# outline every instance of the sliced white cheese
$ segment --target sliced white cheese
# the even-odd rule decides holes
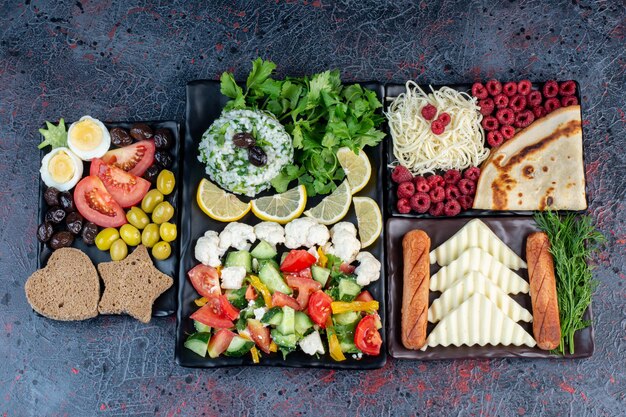
[[[486,277],[492,281],[508,294],[528,293],[530,288],[528,282],[502,264],[487,252],[479,248],[472,247],[467,249],[456,259],[448,265],[443,267],[435,274],[430,278],[430,290],[443,292],[465,276],[469,271],[477,271],[482,273]]]
[[[445,291],[440,297],[433,301],[428,311],[428,321],[434,323],[438,322],[446,315],[452,311],[473,295],[477,293],[485,295],[491,301],[509,317],[516,322],[521,321],[528,322],[532,322],[532,315],[528,310],[524,308],[508,295],[499,287],[481,273],[477,271],[470,271],[467,275],[458,281]]]
[[[428,336],[426,344],[421,350],[425,350],[429,347],[453,345],[457,347],[463,345],[472,346],[477,345],[481,346],[490,345],[509,345],[534,347],[536,343],[532,336],[518,324],[512,320],[492,302],[482,294],[476,293],[447,315],[440,321]]]
[[[325,353],[324,347],[321,340],[319,332],[316,330],[311,333],[302,339],[299,343],[300,346],[303,351],[304,352],[310,355],[321,354]]]
[[[483,249],[509,268],[517,270],[521,268],[527,268],[526,263],[509,247],[484,223],[479,219],[474,219],[469,222],[454,235],[445,242],[430,252],[430,263],[436,263],[442,266],[448,265],[464,251],[471,247],[477,247]]]

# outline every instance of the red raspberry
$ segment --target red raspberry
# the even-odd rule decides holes
[[[500,109],[505,108],[508,106],[509,102],[509,98],[507,95],[503,94],[499,94],[494,97],[494,103],[496,108]]]
[[[480,108],[480,113],[485,116],[487,116],[491,115],[495,107],[494,102],[492,98],[488,97],[479,101],[478,104]]]
[[[555,110],[561,107],[561,104],[558,98],[554,97],[552,97],[545,101],[544,106],[545,109],[547,113],[550,113]]]
[[[410,212],[411,211],[411,207],[408,199],[404,198],[402,198],[397,201],[397,209],[399,213],[406,214]]]
[[[451,119],[450,115],[448,113],[444,112],[438,116],[437,120],[441,122],[444,126],[444,127],[448,125],[450,123]]]
[[[509,108],[513,110],[516,113],[521,111],[525,109],[527,102],[526,97],[522,95],[517,95],[512,98],[509,102]]]
[[[528,126],[535,120],[535,116],[531,110],[525,110],[517,114],[515,121],[515,127],[518,128],[524,128]]]
[[[486,99],[488,96],[488,92],[485,87],[482,83],[477,82],[473,84],[471,91],[473,96],[479,99]]]
[[[512,125],[508,125],[506,126],[502,126],[499,131],[503,137],[504,141],[511,139],[515,134],[515,129]]]
[[[458,201],[456,200],[449,200],[445,203],[444,208],[444,214],[447,216],[454,216],[458,215],[461,211],[461,207]]]
[[[502,125],[512,125],[515,119],[515,116],[514,111],[508,108],[504,108],[497,111],[496,116],[497,119],[501,126]]]
[[[478,179],[480,175],[480,168],[476,167],[470,167],[464,172],[463,177],[472,181],[476,182]]]
[[[433,202],[429,210],[429,214],[432,216],[441,216],[443,215],[444,207],[444,203],[442,202]]]
[[[578,99],[574,96],[565,96],[561,98],[561,104],[564,108],[565,107],[578,104]]]
[[[466,195],[461,195],[463,196],[459,197],[458,201],[460,205],[463,210],[468,210],[472,208],[474,199],[472,196]]]
[[[576,90],[576,84],[574,81],[570,80],[564,82],[560,84],[559,89],[559,94],[562,96],[572,96],[575,94]]]
[[[428,177],[427,176],[426,180],[431,189],[437,186],[442,186],[446,183],[445,182],[442,176],[438,175],[432,175]]]
[[[415,188],[414,184],[410,181],[407,181],[400,184],[399,185],[397,191],[397,197],[400,199],[405,198],[403,199],[407,199],[411,197],[415,192]]]
[[[503,93],[510,97],[516,95],[518,89],[517,84],[518,83],[512,82],[508,82],[503,85]]]
[[[499,126],[498,120],[495,117],[491,116],[486,116],[481,122],[482,127],[486,130],[489,131],[497,130]]]
[[[421,113],[424,118],[425,119],[430,121],[434,118],[437,112],[437,108],[430,104],[428,104],[421,109]]]
[[[437,120],[436,120],[431,123],[431,132],[432,130],[433,134],[438,135],[442,134],[444,132],[445,128],[444,124],[441,121]]]
[[[476,185],[474,181],[466,179],[463,179],[459,181],[458,186],[460,192],[465,195],[474,195],[476,190]]]
[[[542,90],[544,96],[548,98],[556,97],[559,92],[559,88],[558,83],[554,80],[550,80],[545,83]]]
[[[429,195],[430,197],[432,202],[435,203],[442,202],[445,198],[446,196],[444,187],[440,186],[436,186],[430,190]]]
[[[458,187],[454,185],[450,184],[449,184],[445,187],[445,191],[446,199],[448,200],[457,199],[461,194],[461,193]]]
[[[532,87],[532,83],[528,80],[523,80],[519,82],[518,81],[517,89],[519,94],[524,96],[528,95],[531,91]]]
[[[492,131],[488,132],[487,137],[487,141],[489,145],[493,148],[500,146],[504,141],[504,137],[503,136],[500,132],[496,130],[497,131]]]
[[[428,211],[431,205],[431,201],[429,195],[425,193],[416,193],[410,198],[409,202],[411,209],[412,209],[419,213],[424,213]]]
[[[486,82],[486,88],[488,92],[491,96],[495,96],[501,93],[502,89],[502,84],[497,80],[493,79]]]
[[[529,94],[527,98],[528,105],[532,107],[540,106],[543,98],[541,92],[537,90],[532,90]]]
[[[451,169],[446,172],[445,173],[443,177],[446,184],[456,184],[461,178],[461,174],[458,170],[454,169]]]
[[[430,188],[431,188],[425,178],[421,176],[417,176],[414,180],[415,186],[415,190],[418,192],[425,192],[425,193],[429,192]]]
[[[546,115],[547,113],[545,108],[539,105],[540,106],[533,107],[532,110],[536,120]]]
[[[394,168],[394,169],[391,174],[392,181],[399,184],[407,181],[411,181],[413,180],[413,176],[407,168],[403,166],[399,165]]]

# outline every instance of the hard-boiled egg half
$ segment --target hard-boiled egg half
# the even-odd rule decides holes
[[[71,150],[65,147],[60,147],[53,150],[43,157],[40,172],[44,183],[49,187],[54,187],[61,191],[67,191],[74,187],[81,178],[83,173],[83,163],[79,157],[74,154]]]
[[[111,141],[109,132],[102,122],[89,116],[83,116],[79,121],[71,124],[68,130],[68,146],[79,158],[85,161],[89,161],[94,158],[98,158],[104,155],[109,150]]]

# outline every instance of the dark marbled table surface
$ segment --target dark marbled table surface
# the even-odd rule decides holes
[[[201,7],[194,2],[102,1],[0,1],[0,359],[0,414],[8,416],[173,415],[356,415],[563,416],[617,416],[626,414],[626,346],[625,198],[626,144],[625,55],[626,12],[622,1],[373,1],[212,1]],[[600,284],[594,299],[596,351],[588,360],[507,360],[420,362],[390,360],[383,369],[367,372],[258,368],[195,370],[178,367],[174,361],[174,318],[155,319],[147,326],[126,317],[105,317],[81,323],[54,322],[34,315],[24,297],[23,284],[36,265],[35,235],[38,174],[37,129],[44,120],[74,120],[86,113],[105,120],[183,119],[186,81],[201,78],[217,78],[224,69],[246,75],[251,61],[257,55],[277,61],[279,74],[302,74],[338,67],[344,79],[402,82],[410,78],[437,84],[465,82],[492,77],[503,79],[577,79],[582,87],[586,161],[592,214],[609,240],[606,249],[597,257],[595,274]]]

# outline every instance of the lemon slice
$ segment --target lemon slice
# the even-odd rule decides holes
[[[213,219],[223,222],[231,222],[239,220],[250,211],[251,203],[245,203],[240,200],[234,195],[225,191],[206,179],[202,179],[198,187],[196,198],[199,206],[203,212]]]
[[[330,225],[335,223],[342,219],[347,213],[350,207],[352,197],[350,187],[347,179],[330,194],[327,196],[316,206],[304,212],[305,215],[312,218],[325,225]]]
[[[377,203],[372,199],[368,197],[354,197],[353,201],[357,218],[359,235],[362,248],[364,248],[375,242],[382,232],[382,217],[380,209]]]
[[[272,221],[284,224],[300,216],[306,206],[307,198],[306,189],[304,185],[300,185],[283,193],[266,197],[262,197],[252,201],[251,211],[259,218],[265,221]]]
[[[371,175],[371,165],[367,156],[363,150],[359,151],[358,155],[353,152],[349,147],[342,147],[337,152],[337,158],[347,177],[348,182],[350,186],[352,195],[356,193],[365,187],[369,180]]]

